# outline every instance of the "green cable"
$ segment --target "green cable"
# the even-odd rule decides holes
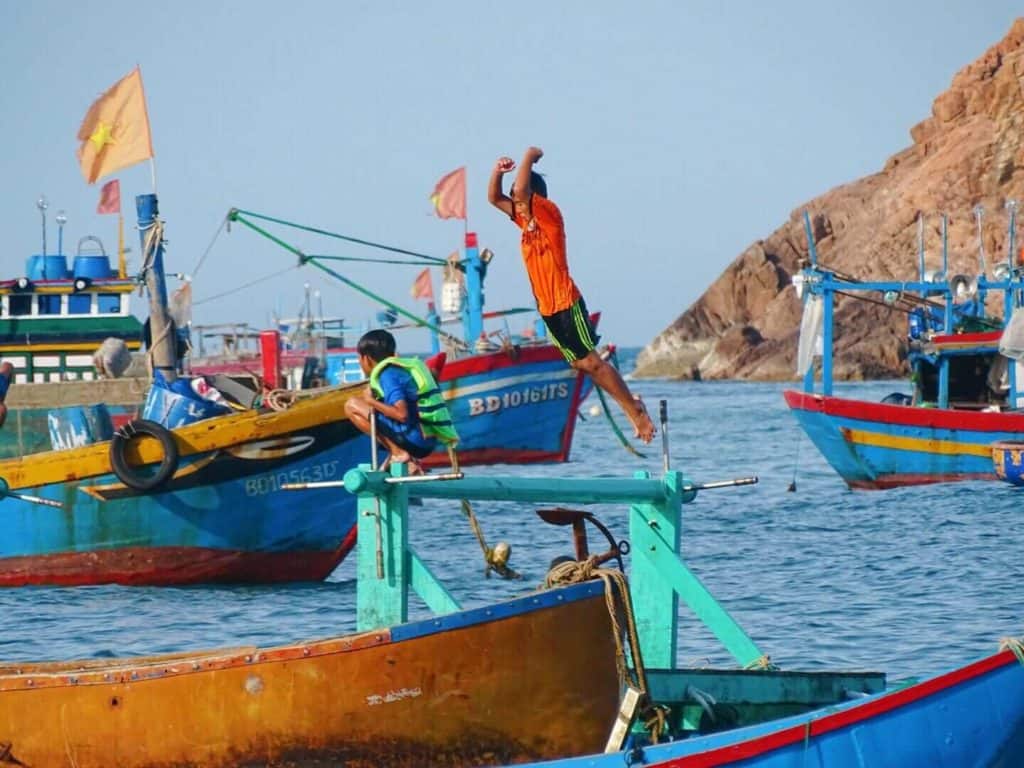
[[[381,244],[375,242],[343,235],[318,228],[311,227],[245,210],[232,208],[228,215],[228,221],[245,221],[239,217],[241,213],[252,217],[322,235],[388,251],[412,256],[432,262],[436,264],[443,265],[447,263],[446,259]]]

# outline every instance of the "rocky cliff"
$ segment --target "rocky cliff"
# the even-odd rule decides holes
[[[837,188],[798,207],[778,230],[747,248],[692,306],[656,337],[638,356],[635,377],[793,379],[801,306],[789,283],[808,253],[802,218],[804,209],[813,213],[813,233],[820,262],[859,278],[909,279],[915,276],[919,212],[926,215],[929,264],[935,264],[941,211],[951,216],[948,226],[949,273],[977,274],[978,239],[973,210],[979,204],[985,211],[983,238],[989,265],[1006,257],[1007,201],[1020,198],[1024,209],[1024,18],[1016,20],[1006,37],[954,77],[951,87],[933,101],[932,115],[911,129],[912,145],[889,158],[880,172]],[[835,320],[836,376],[850,379],[901,376],[904,370],[906,316],[871,303],[843,298],[837,302]]]

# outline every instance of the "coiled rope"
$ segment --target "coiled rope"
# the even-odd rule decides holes
[[[641,692],[645,706],[640,715],[653,743],[657,743],[666,729],[668,707],[651,703],[640,643],[628,584],[625,574],[618,570],[600,567],[597,562],[597,556],[593,555],[583,561],[568,561],[552,566],[545,579],[544,587],[549,588],[584,582],[598,578],[603,581],[606,606],[611,620],[616,653],[616,664],[621,685],[631,685]],[[627,638],[629,655],[634,665],[630,668],[622,638],[625,633]],[[619,619],[620,612],[625,620],[626,628],[624,632]]]

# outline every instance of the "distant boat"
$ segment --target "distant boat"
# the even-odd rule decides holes
[[[393,327],[399,312],[413,320],[402,328],[431,327],[435,354],[430,359],[460,435],[458,452],[460,465],[504,463],[518,464],[568,462],[580,406],[593,387],[588,377],[570,367],[559,349],[542,336],[499,333],[500,343],[484,332],[484,322],[531,310],[483,312],[483,283],[490,257],[480,253],[476,232],[465,234],[464,263],[464,293],[453,292],[457,299],[445,316],[419,319],[391,303],[380,326]],[[311,315],[291,324],[307,345],[290,344],[279,349],[277,364],[264,368],[267,350],[276,349],[273,342],[263,342],[266,332],[247,335],[250,343],[260,337],[262,346],[241,356],[236,349],[220,356],[200,356],[188,364],[193,373],[230,373],[259,368],[265,380],[277,379],[290,385],[313,380],[332,385],[362,379],[354,349],[337,343],[345,336]],[[451,343],[455,337],[438,333],[439,327],[452,321],[463,326],[462,337],[442,354],[439,335]],[[270,218],[244,211],[232,210],[228,217],[266,235],[247,218]],[[423,462],[428,466],[448,465],[446,449],[442,447]],[[320,336],[332,338],[336,346],[316,342]],[[349,280],[328,268],[324,271],[351,285]],[[310,363],[320,360],[319,374],[312,374]],[[308,261],[316,265],[319,257],[307,256]],[[595,326],[601,315],[595,313]]]
[[[85,427],[104,423],[104,404],[49,413],[51,434],[66,435],[65,450],[34,452],[0,461],[0,512],[4,519],[4,534],[0,539],[0,585],[52,584],[75,585],[109,583],[162,585],[233,581],[270,582],[325,579],[344,557],[354,543],[355,501],[330,489],[314,489],[299,497],[280,488],[286,483],[330,481],[371,456],[370,440],[347,421],[343,404],[355,391],[340,389],[301,399],[285,410],[269,411],[249,407],[236,413],[221,405],[217,416],[209,403],[153,389],[153,420],[131,420],[114,432],[107,414],[106,434]],[[140,229],[158,226],[155,195],[139,197]],[[162,245],[158,239],[147,259],[162,279]]]
[[[108,339],[118,343],[124,356],[138,353],[143,342],[144,324],[131,313],[131,293],[139,288],[139,281],[112,267],[101,241],[93,236],[82,237],[70,264],[64,253],[29,255],[24,274],[0,281],[0,359],[13,365],[13,381],[5,401],[10,411],[0,435],[0,458],[18,456],[51,448],[48,418],[50,410],[106,403],[116,424],[126,421],[143,401],[149,382],[147,373],[135,366],[128,369],[126,378],[100,378],[96,371],[94,355]]]
[[[996,279],[989,279],[982,268],[974,278],[958,275],[947,279],[945,261],[938,274],[925,274],[922,245],[918,280],[909,282],[857,280],[818,264],[807,218],[811,262],[793,281],[802,290],[805,306],[798,367],[804,378],[803,391],[785,391],[784,399],[810,439],[849,487],[856,489],[883,489],[909,485],[957,481],[998,479],[993,467],[992,446],[997,442],[1024,438],[1024,368],[1005,355],[1004,330],[1012,322],[1020,323],[1024,316],[1016,307],[1024,285],[1024,272],[1010,259],[995,266]],[[833,300],[838,292],[886,304],[908,313],[909,364],[912,371],[910,392],[894,392],[879,403],[834,396],[833,392]],[[1003,318],[986,314],[986,297],[1000,295],[1007,310]],[[820,391],[814,386],[814,346],[820,345],[821,367]],[[1014,253],[1014,211],[1011,207],[1009,249]]]

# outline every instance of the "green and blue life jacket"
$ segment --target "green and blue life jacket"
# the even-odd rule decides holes
[[[417,389],[417,400],[416,405],[422,431],[425,437],[434,437],[447,444],[456,444],[459,438],[452,421],[451,413],[435,379],[422,360],[415,358],[403,358],[395,356],[384,359],[376,364],[370,374],[369,381],[372,392],[378,397],[383,397],[383,391],[379,383],[379,377],[382,370],[389,365],[398,366],[410,374]]]

